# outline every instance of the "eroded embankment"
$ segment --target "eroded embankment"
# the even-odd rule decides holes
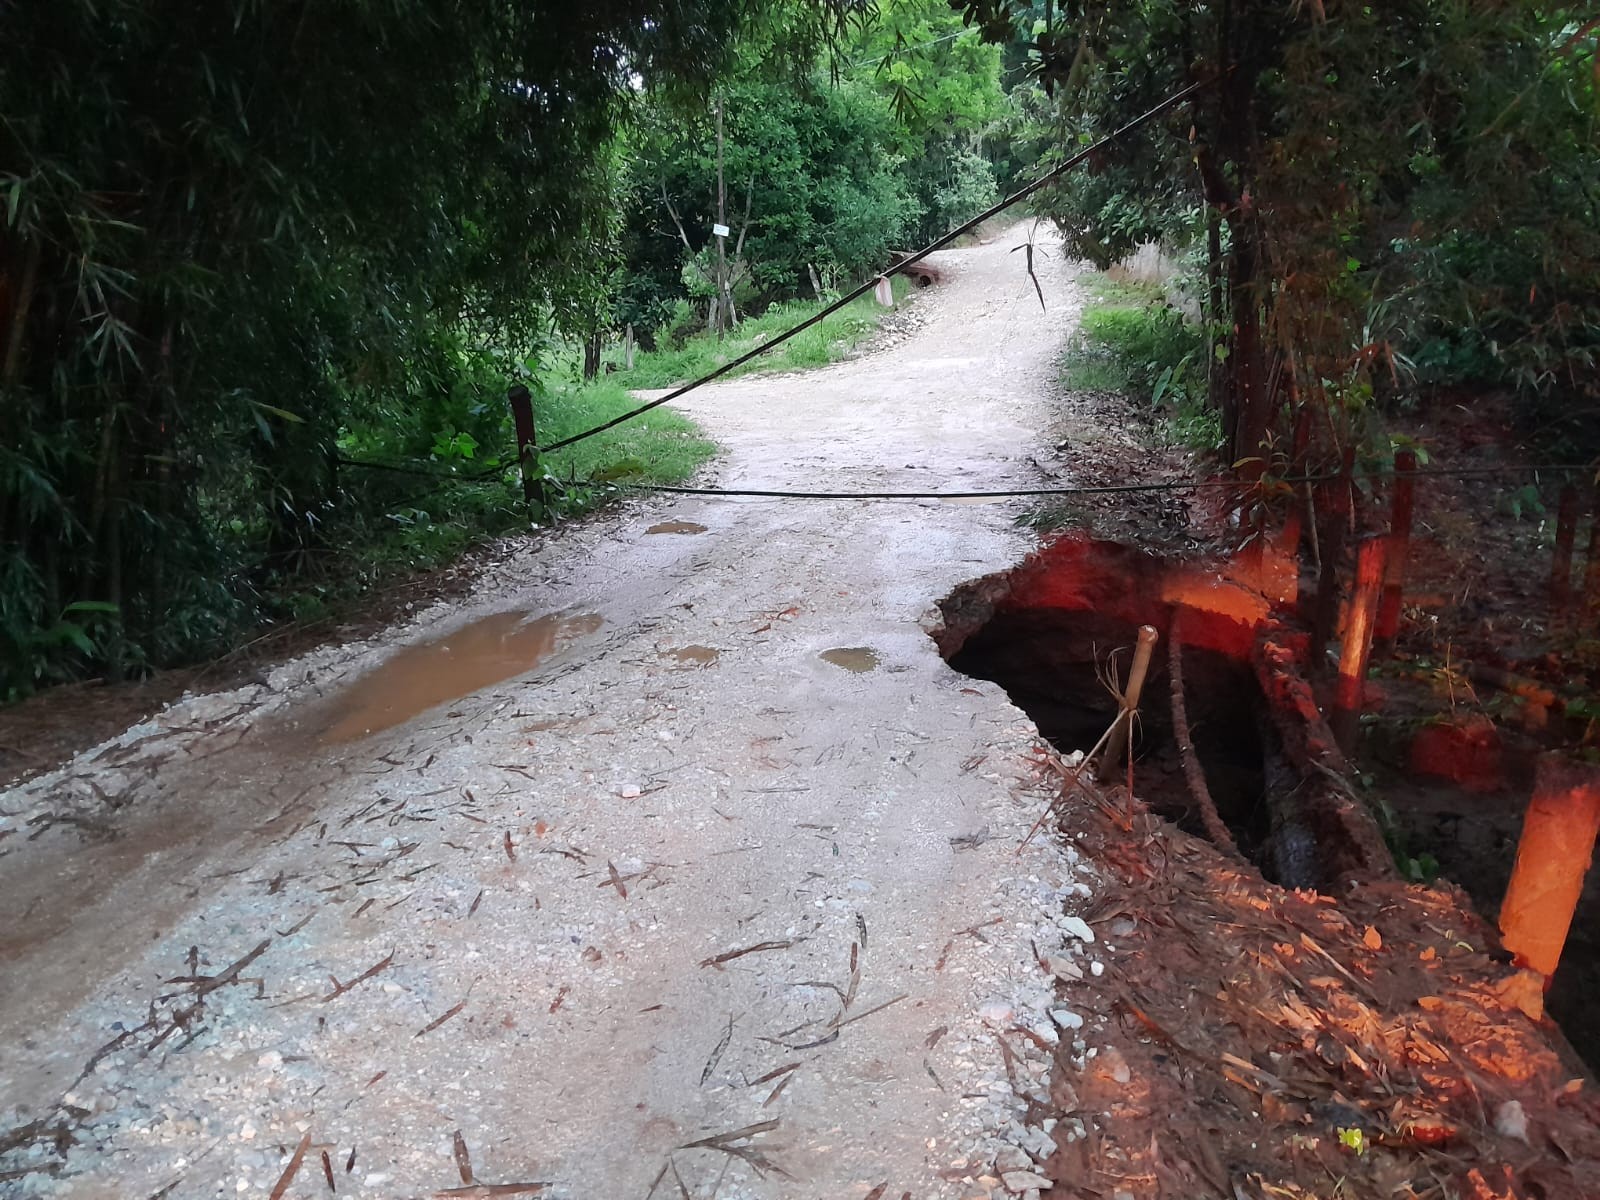
[[[1545,1015],[1538,978],[1511,968],[1494,932],[1457,887],[1401,882],[1375,817],[1346,780],[1351,769],[1319,711],[1303,668],[1305,645],[1278,614],[1292,598],[1292,577],[1261,558],[1207,565],[1163,560],[1128,547],[1073,537],[1051,543],[1017,568],[961,586],[944,601],[935,640],[955,667],[1002,684],[1064,753],[1086,749],[1113,719],[1117,704],[1105,681],[1107,656],[1148,623],[1164,636],[1145,686],[1131,800],[1118,771],[1106,789],[1062,790],[1059,829],[1107,881],[1087,919],[1097,936],[1114,938],[1118,952],[1102,978],[1057,977],[1060,1000],[1096,1016],[1069,1054],[1057,1053],[1048,1105],[1029,1115],[1059,1130],[1085,1123],[1094,1136],[1060,1135],[1047,1167],[1061,1195],[1285,1196],[1422,1197],[1530,1200],[1600,1195],[1600,1115],[1591,1079]],[[1188,758],[1225,827],[1212,845]],[[1174,626],[1184,704],[1171,705]]]
[[[1075,536],[1055,540],[1015,569],[964,585],[942,603],[944,625],[933,635],[946,659],[963,672],[1002,684],[1061,751],[1086,750],[1113,720],[1117,703],[1106,677],[1111,651],[1131,645],[1139,625],[1153,626],[1161,636],[1153,657],[1137,734],[1134,792],[1194,833],[1205,830],[1204,809],[1212,804],[1241,850],[1277,883],[1338,893],[1352,883],[1393,878],[1393,861],[1376,821],[1345,780],[1352,773],[1319,710],[1303,670],[1304,640],[1278,617],[1294,586],[1293,575],[1268,555],[1244,555],[1230,562],[1204,564],[1163,559],[1132,547]],[[1171,669],[1175,647],[1182,658],[1184,705],[1174,711]]]

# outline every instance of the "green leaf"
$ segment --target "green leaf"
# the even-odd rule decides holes
[[[72,622],[63,621],[57,623],[50,632],[50,638],[57,644],[69,644],[87,656],[92,656],[95,652],[95,646],[82,627]]]
[[[591,476],[591,480],[597,482],[611,482],[631,476],[645,474],[648,470],[647,465],[639,459],[630,457],[618,460],[606,467],[595,471]]]
[[[252,400],[249,402],[260,411],[269,414],[287,422],[295,424],[304,424],[305,420],[302,416],[277,406],[271,405],[258,400]]]

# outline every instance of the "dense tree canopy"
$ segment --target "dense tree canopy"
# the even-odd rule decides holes
[[[958,0],[969,18],[995,40],[1030,36],[1033,74],[1054,99],[1046,155],[1061,156],[1119,126],[1186,84],[1211,82],[1191,103],[1108,151],[1046,200],[1075,250],[1104,266],[1146,239],[1202,254],[1217,361],[1211,384],[1233,460],[1266,468],[1287,415],[1313,410],[1332,415],[1345,440],[1367,420],[1374,396],[1474,375],[1593,414],[1593,355],[1600,333],[1600,171],[1594,22],[1566,5],[1424,0],[1368,5],[1332,0],[1115,0],[1107,3]]]
[[[262,615],[272,593],[330,556],[329,525],[396,503],[400,485],[346,465],[351,449],[400,458],[452,456],[504,445],[503,386],[517,377],[539,384],[563,359],[564,345],[628,320],[650,328],[691,298],[684,251],[668,221],[662,188],[682,206],[697,253],[708,238],[707,116],[713,99],[727,110],[728,179],[751,206],[748,301],[799,293],[812,267],[830,277],[883,266],[886,250],[925,223],[924,193],[946,219],[962,204],[901,175],[917,138],[856,58],[876,51],[874,7],[859,0],[620,0],[578,5],[498,0],[308,3],[66,0],[0,8],[0,692],[15,694],[41,676],[91,667],[122,673],[214,651]],[[960,26],[938,0],[885,4],[897,35]],[[954,120],[940,144],[971,136]]]

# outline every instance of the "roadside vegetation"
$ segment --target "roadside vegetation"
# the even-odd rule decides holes
[[[1202,329],[1169,303],[1160,289],[1152,285],[1114,282],[1098,273],[1086,278],[1092,298],[1083,308],[1079,326],[1063,358],[1063,383],[1074,390],[1116,393],[1148,407],[1170,440],[1199,453],[1214,453],[1221,448],[1222,429],[1218,414],[1207,402],[1208,345]]]

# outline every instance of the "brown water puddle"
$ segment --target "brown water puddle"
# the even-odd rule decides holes
[[[720,652],[716,649],[702,645],[692,645],[663,651],[663,655],[686,665],[695,666],[708,666],[716,662],[719,657]]]
[[[875,651],[867,647],[829,649],[821,653],[820,657],[825,661],[854,673],[866,673],[875,670],[880,663]]]
[[[394,727],[429,709],[527,671],[582,636],[597,632],[605,622],[597,614],[530,616],[522,611],[496,613],[467,625],[444,638],[407,647],[349,686],[337,699],[320,740],[331,743],[347,742]]]
[[[645,534],[672,534],[691,535],[705,533],[708,527],[694,522],[678,520],[673,520],[659,523],[647,529]]]

